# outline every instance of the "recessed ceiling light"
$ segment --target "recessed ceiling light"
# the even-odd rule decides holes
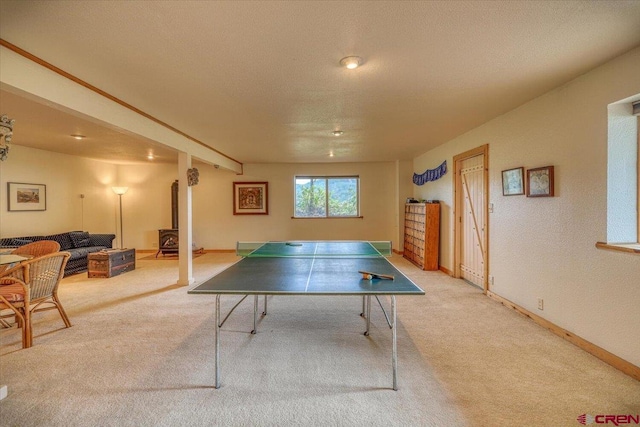
[[[334,152],[332,151],[329,152],[329,157],[334,157]]]
[[[77,134],[73,134],[70,136],[77,140],[81,140],[85,138],[86,138],[86,136]]]
[[[147,155],[147,159],[152,160],[154,159],[154,155],[151,153],[150,153]]]
[[[337,136],[336,137],[343,135],[344,132],[340,130],[336,130],[332,132],[333,136]]]
[[[358,67],[362,64],[362,58],[361,58],[357,56],[351,56],[340,59],[340,63],[341,65],[349,69],[354,69]]]

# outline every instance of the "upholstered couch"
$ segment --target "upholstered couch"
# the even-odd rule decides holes
[[[112,242],[116,234],[91,234],[87,232],[79,231],[74,231],[59,234],[44,236],[34,236],[3,238],[0,239],[0,246],[5,248],[21,246],[35,241],[46,240],[54,240],[60,244],[60,250],[69,252],[71,255],[65,269],[65,276],[82,272],[87,271],[88,263],[87,254],[99,251],[103,249],[112,248]]]

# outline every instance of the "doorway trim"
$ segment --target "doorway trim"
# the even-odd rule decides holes
[[[488,273],[489,269],[489,186],[488,168],[489,162],[489,145],[486,144],[457,155],[453,157],[455,175],[453,188],[454,212],[454,256],[453,277],[461,278],[460,259],[461,259],[462,239],[460,223],[462,219],[462,207],[464,206],[461,174],[462,162],[467,159],[480,155],[484,155],[483,160],[483,174],[485,194],[483,209],[487,220],[485,238],[485,252],[484,275],[483,291],[485,294],[490,290]]]

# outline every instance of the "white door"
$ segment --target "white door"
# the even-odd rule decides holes
[[[487,240],[486,235],[487,229],[485,176],[484,153],[476,156],[461,160],[460,169],[461,203],[460,207],[462,211],[459,217],[460,225],[460,261],[459,268],[461,277],[466,280],[484,289],[485,283],[486,244]]]

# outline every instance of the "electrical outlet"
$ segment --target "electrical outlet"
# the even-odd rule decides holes
[[[538,298],[537,300],[538,306],[538,310],[543,311],[544,309],[544,300],[542,298]]]
[[[488,276],[489,280],[489,285],[492,286],[494,285],[494,276],[490,275]]]
[[[489,203],[488,207],[489,213],[493,213],[494,211],[494,205],[493,203]]]

